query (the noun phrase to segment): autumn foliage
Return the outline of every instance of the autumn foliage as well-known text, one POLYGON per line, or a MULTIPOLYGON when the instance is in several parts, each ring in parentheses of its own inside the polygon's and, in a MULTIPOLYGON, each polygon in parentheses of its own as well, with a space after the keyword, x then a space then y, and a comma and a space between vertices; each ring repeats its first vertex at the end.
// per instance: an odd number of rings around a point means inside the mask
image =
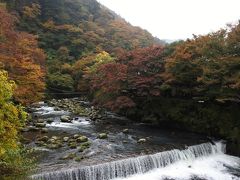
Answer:
POLYGON ((8 72, 0 70, 0 127, 0 175, 2 179, 4 175, 19 173, 20 169, 25 171, 26 170, 23 163, 24 161, 20 154, 20 148, 18 144, 19 136, 18 131, 23 125, 27 114, 23 110, 22 106, 17 106, 11 101, 14 89, 16 87, 14 82, 9 80, 7 73, 8 72))
POLYGON ((127 70, 127 81, 128 86, 126 90, 134 96, 144 97, 151 96, 159 96, 160 94, 160 87, 162 82, 161 78, 161 74, 164 70, 163 57, 162 52, 163 54, 163 47, 161 46, 152 46, 154 47, 143 48, 137 49, 127 53, 120 56, 118 61, 123 64, 124 64, 128 67, 127 70))
POLYGON ((94 95, 95 102, 109 108, 113 110, 120 110, 136 106, 134 101, 135 97, 160 96, 160 88, 161 80, 160 75, 163 70, 163 62, 162 55, 163 49, 160 45, 155 47, 152 47, 133 50, 133 51, 124 53, 116 60, 105 64, 99 65, 97 69, 94 74, 90 74, 90 88, 94 95))
POLYGON ((166 70, 164 73, 164 78, 165 84, 171 86, 171 90, 174 91, 173 96, 184 96, 190 98, 196 96, 206 99, 216 100, 217 99, 239 99, 239 71, 240 57, 238 52, 239 44, 238 39, 240 34, 236 32, 239 32, 239 24, 230 28, 229 32, 226 30, 222 30, 203 36, 195 36, 192 40, 188 40, 176 47, 176 49, 172 55, 166 58, 166 65, 165 63, 166 70))
POLYGON ((44 66, 45 56, 43 50, 38 48, 38 43, 35 36, 29 34, 24 32, 20 32, 15 29, 15 24, 17 20, 14 16, 10 15, 6 10, 0 8, 0 59, 1 67, 7 71, 8 71, 10 79, 14 80, 17 85, 14 95, 15 100, 23 104, 28 104, 39 100, 43 97, 43 93, 45 88, 44 75, 44 66))

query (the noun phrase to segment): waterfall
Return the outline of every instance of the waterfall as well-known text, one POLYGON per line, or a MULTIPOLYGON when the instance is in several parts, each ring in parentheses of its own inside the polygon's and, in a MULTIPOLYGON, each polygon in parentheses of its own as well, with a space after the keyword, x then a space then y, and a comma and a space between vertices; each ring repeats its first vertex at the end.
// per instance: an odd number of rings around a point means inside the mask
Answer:
POLYGON ((225 153, 225 144, 222 142, 217 142, 213 144, 211 143, 205 143, 198 145, 188 147, 187 149, 181 150, 176 149, 168 151, 158 153, 151 155, 147 155, 141 156, 134 158, 125 159, 97 165, 70 169, 53 172, 48 173, 44 173, 32 176, 33 179, 40 180, 108 180, 121 177, 127 177, 131 175, 136 174, 144 173, 157 168, 161 168, 176 162, 180 161, 189 160, 193 160, 197 158, 211 155, 216 154, 221 154, 225 153))

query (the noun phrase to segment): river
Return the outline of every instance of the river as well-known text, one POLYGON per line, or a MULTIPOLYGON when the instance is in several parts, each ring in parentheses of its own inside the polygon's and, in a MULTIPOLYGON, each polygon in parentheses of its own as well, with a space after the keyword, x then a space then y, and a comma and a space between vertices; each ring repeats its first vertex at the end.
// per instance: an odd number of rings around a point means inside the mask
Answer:
POLYGON ((209 142, 209 138, 197 134, 175 130, 168 130, 158 127, 134 122, 110 112, 105 112, 103 116, 93 120, 88 116, 80 116, 71 112, 66 105, 62 108, 58 106, 65 101, 74 102, 75 106, 81 105, 90 112, 92 107, 86 102, 81 101, 80 99, 75 98, 66 100, 59 100, 57 104, 51 103, 40 103, 31 108, 33 120, 29 123, 29 127, 33 126, 34 122, 38 121, 44 124, 44 132, 38 129, 24 132, 23 135, 28 141, 26 145, 34 149, 34 155, 37 159, 38 166, 31 176, 32 179, 55 180, 107 180, 112 179, 125 180, 176 180, 180 179, 213 180, 225 180, 240 179, 240 158, 225 154, 225 145, 224 141, 217 140, 209 142), (79 152, 79 148, 85 142, 76 142, 79 136, 87 138, 88 146, 79 152), (69 122, 62 122, 60 118, 64 116, 70 116, 69 122), (99 135, 106 133, 107 138, 100 138, 99 135), (70 147, 73 140, 77 147, 70 147), (52 146, 57 144, 60 146, 52 148, 52 146), (42 142, 45 136, 45 143, 42 142))

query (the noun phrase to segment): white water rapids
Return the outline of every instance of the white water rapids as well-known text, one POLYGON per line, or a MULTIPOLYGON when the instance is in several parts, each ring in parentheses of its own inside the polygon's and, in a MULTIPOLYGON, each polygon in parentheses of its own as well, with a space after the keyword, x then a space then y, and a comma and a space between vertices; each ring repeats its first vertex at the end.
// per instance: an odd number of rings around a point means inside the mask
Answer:
POLYGON ((47 173, 44 173, 32 176, 33 179, 48 180, 107 180, 114 179, 123 180, 123 179, 130 180, 143 180, 188 179, 198 179, 221 180, 239 180, 240 159, 236 157, 225 155, 225 144, 221 142, 216 142, 215 144, 207 143, 194 146, 191 146, 184 150, 174 150, 157 153, 157 154, 141 156, 134 158, 125 159, 97 165, 70 169, 47 173), (237 173, 238 175, 233 175, 237 173))

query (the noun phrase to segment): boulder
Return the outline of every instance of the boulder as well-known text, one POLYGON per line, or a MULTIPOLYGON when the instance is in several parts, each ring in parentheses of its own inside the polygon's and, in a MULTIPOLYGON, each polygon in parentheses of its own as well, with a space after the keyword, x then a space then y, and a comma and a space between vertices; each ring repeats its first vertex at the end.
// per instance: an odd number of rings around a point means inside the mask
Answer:
POLYGON ((89 139, 85 136, 81 136, 76 139, 78 141, 76 142, 82 143, 83 142, 87 142, 88 140, 89 139))
POLYGON ((87 142, 82 143, 78 148, 78 151, 81 152, 82 152, 87 149, 91 146, 91 143, 89 141, 87 142))
POLYGON ((70 138, 68 137, 64 137, 63 140, 64 142, 68 142, 70 138))
POLYGON ((108 138, 108 135, 105 133, 100 133, 98 136, 99 139, 104 139, 108 138))
POLYGON ((82 142, 81 146, 84 146, 88 148, 91 146, 91 142, 88 141, 83 143, 82 142))
POLYGON ((71 122, 71 120, 70 116, 68 116, 64 115, 60 117, 61 122, 71 122))
POLYGON ((72 142, 68 144, 69 148, 73 149, 77 148, 77 146, 76 142, 72 142))
POLYGON ((84 146, 79 146, 78 149, 79 152, 82 152, 86 149, 88 148, 84 146))
POLYGON ((129 133, 129 129, 123 129, 123 133, 129 133))
POLYGON ((76 142, 76 139, 69 139, 68 141, 69 143, 76 142))
POLYGON ((56 107, 55 106, 54 111, 60 111, 62 110, 58 107, 56 107))
POLYGON ((41 141, 46 142, 50 139, 49 138, 48 136, 45 136, 38 138, 37 141, 41 141))
POLYGON ((72 137, 75 139, 79 138, 81 136, 78 134, 76 134, 72 137))
POLYGON ((47 123, 51 123, 55 121, 54 120, 53 118, 49 118, 45 121, 47 121, 47 123))
POLYGON ((56 136, 52 136, 51 139, 55 140, 60 139, 56 136))
POLYGON ((49 139, 47 142, 47 143, 52 144, 56 142, 56 140, 54 139, 49 139))
POLYGON ((140 143, 145 143, 147 140, 144 138, 139 139, 137 142, 140 143))
POLYGON ((45 120, 43 119, 37 119, 37 121, 35 122, 40 123, 45 123, 45 120))

